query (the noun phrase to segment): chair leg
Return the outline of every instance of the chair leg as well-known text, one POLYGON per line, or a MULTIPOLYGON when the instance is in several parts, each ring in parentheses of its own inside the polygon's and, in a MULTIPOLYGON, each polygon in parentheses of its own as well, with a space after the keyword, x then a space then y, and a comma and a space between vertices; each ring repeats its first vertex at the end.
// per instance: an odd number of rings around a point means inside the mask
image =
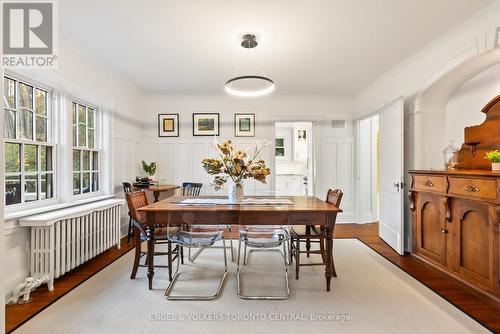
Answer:
MULTIPOLYGON (((135 279, 138 270, 141 254, 141 244, 140 235, 139 231, 134 231, 136 232, 134 236, 135 242, 135 253, 133 267, 131 275, 131 279, 135 279)), ((133 228, 136 229, 136 227, 133 228)))
POLYGON ((246 265, 247 259, 247 247, 246 243, 244 243, 243 258, 243 265, 246 265))
POLYGON ((325 240, 324 238, 320 238, 319 247, 320 245, 320 251, 323 263, 326 264, 326 254, 325 247, 324 242, 325 244, 325 240))
MULTIPOLYGON (((248 254, 248 256, 253 252, 279 252, 283 256, 285 268, 285 276, 284 274, 286 294, 285 295, 263 296, 255 296, 244 295, 242 291, 242 283, 240 263, 240 245, 238 249, 237 272, 237 294, 239 298, 246 300, 283 300, 288 299, 290 292, 288 270, 288 261, 286 251, 286 246, 283 242, 283 252, 278 249, 251 249, 248 254)), ((241 245, 241 239, 240 242, 241 245)))
POLYGON ((332 255, 331 259, 332 263, 332 275, 333 277, 337 277, 337 275, 334 263, 333 251, 332 250, 332 255))
POLYGON ((167 253, 168 261, 168 265, 169 281, 172 281, 172 245, 170 241, 168 243, 168 249, 167 253))
MULTIPOLYGON (((184 257, 183 248, 184 247, 180 246, 180 256, 181 264, 184 264, 184 257)), ((179 253, 177 254, 179 257, 179 253)), ((179 250, 177 251, 179 252, 179 250)))
POLYGON ((127 243, 131 242, 130 241, 131 235, 133 230, 132 223, 132 219, 130 215, 130 212, 129 214, 129 221, 127 235, 127 243))
MULTIPOLYGON (((309 238, 307 238, 306 241, 306 255, 309 259, 310 255, 311 243, 309 238)), ((311 227, 310 225, 306 225, 305 232, 306 230, 306 235, 310 235, 311 233, 311 227)))
POLYGON ((300 279, 299 278, 300 257, 300 241, 298 238, 296 241, 295 257, 296 275, 296 280, 300 279))
MULTIPOLYGON (((176 282, 182 273, 179 271, 180 265, 180 257, 177 257, 177 266, 175 274, 173 279, 170 283, 165 292, 165 297, 170 300, 214 300, 220 295, 222 287, 225 281, 227 274, 228 267, 227 265, 226 246, 225 241, 226 240, 222 239, 223 245, 222 249, 224 258, 224 271, 216 291, 214 295, 171 295, 172 291, 176 282)), ((182 252, 182 246, 181 249, 182 252)))

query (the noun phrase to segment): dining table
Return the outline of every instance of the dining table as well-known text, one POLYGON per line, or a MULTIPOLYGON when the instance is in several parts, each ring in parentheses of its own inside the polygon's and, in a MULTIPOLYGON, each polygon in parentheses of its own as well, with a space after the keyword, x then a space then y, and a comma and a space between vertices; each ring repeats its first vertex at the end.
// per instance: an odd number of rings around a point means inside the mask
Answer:
MULTIPOLYGON (((332 261, 333 243, 333 231, 336 219, 336 215, 343 210, 330 203, 311 196, 252 196, 259 204, 210 204, 212 198, 224 203, 223 197, 212 196, 196 197, 198 204, 185 204, 190 197, 184 196, 174 196, 140 208, 139 211, 146 213, 146 222, 149 236, 154 236, 154 229, 159 226, 200 225, 290 225, 320 225, 325 226, 325 239, 326 263, 325 268, 326 290, 330 292, 331 279, 333 275, 332 261), (275 204, 279 198, 290 204, 275 204), (207 200, 204 204, 200 198, 207 200), (269 199, 269 204, 266 204, 266 199, 269 199)), ((148 237, 148 273, 149 289, 152 289, 152 284, 154 273, 153 261, 154 237, 148 237)))
POLYGON ((154 201, 155 203, 159 201, 159 197, 161 193, 166 193, 180 188, 180 186, 176 185, 164 184, 161 184, 157 185, 151 185, 147 187, 143 188, 141 188, 142 190, 149 191, 153 193, 154 201))

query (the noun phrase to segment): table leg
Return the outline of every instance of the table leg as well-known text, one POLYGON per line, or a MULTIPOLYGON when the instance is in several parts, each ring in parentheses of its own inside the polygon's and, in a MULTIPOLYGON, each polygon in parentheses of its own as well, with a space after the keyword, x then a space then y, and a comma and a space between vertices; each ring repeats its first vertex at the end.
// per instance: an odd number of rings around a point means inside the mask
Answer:
POLYGON ((152 288, 152 285, 154 273, 154 244, 155 246, 154 239, 154 227, 152 226, 148 227, 147 234, 147 244, 148 274, 147 272, 149 286, 149 290, 153 289, 152 288))
POLYGON ((325 241, 326 251, 326 270, 325 268, 326 285, 327 291, 330 291, 330 287, 331 279, 333 275, 332 273, 333 269, 332 262, 333 242, 332 235, 332 226, 328 225, 325 227, 326 237, 325 241))
POLYGON ((153 191, 154 199, 154 203, 155 203, 159 201, 159 197, 160 193, 159 191, 153 191))

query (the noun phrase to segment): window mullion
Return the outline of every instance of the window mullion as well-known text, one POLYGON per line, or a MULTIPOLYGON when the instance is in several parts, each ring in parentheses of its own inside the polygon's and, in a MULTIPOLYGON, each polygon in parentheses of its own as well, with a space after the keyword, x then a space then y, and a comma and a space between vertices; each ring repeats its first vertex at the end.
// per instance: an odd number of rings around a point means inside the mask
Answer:
POLYGON ((21 202, 19 203, 25 203, 25 168, 24 164, 25 160, 24 158, 25 152, 25 144, 23 143, 21 144, 20 165, 21 175, 20 182, 21 202))

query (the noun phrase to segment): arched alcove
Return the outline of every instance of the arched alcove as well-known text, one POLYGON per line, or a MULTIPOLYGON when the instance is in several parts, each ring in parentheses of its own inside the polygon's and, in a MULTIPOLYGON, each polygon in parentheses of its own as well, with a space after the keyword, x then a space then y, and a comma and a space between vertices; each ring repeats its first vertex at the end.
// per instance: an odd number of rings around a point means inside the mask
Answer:
MULTIPOLYGON (((457 89, 480 73, 500 63, 500 47, 496 45, 491 49, 481 53, 477 49, 464 52, 451 61, 448 66, 444 66, 431 77, 423 86, 416 95, 410 113, 410 139, 410 155, 408 159, 408 169, 443 169, 442 151, 448 143, 447 130, 447 122, 452 123, 454 119, 447 119, 447 104, 457 89), (472 51, 476 55, 470 55, 472 51), (457 59, 461 60, 457 65, 457 59)), ((480 113, 480 109, 470 111, 480 113)), ((458 146, 462 143, 454 143, 458 146)))

